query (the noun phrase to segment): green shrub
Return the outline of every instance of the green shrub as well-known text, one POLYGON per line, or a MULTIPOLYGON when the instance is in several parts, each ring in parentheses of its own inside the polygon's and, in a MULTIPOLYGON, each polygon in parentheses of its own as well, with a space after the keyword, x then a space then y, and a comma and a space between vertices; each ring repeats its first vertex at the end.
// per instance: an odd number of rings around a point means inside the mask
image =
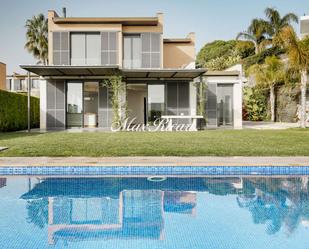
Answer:
POLYGON ((268 49, 267 49, 256 55, 250 56, 244 59, 243 60, 243 65, 245 70, 249 68, 251 66, 255 64, 261 64, 265 62, 266 57, 276 55, 274 56, 278 56, 284 53, 284 50, 280 48, 276 47, 272 47, 268 49))
POLYGON ((268 100, 267 96, 268 96, 266 91, 258 88, 256 87, 245 87, 243 90, 243 118, 244 120, 257 121, 261 121, 266 119, 267 117, 267 108, 268 100))
MULTIPOLYGON (((0 91, 0 131, 3 132, 11 131, 24 130, 28 128, 27 121, 27 96, 22 94, 13 93, 1 90, 0 91)), ((35 97, 31 97, 31 128, 35 128, 39 127, 40 117, 39 112, 40 114, 40 104, 39 99, 35 97)))
POLYGON ((255 53, 254 45, 250 42, 246 41, 239 41, 233 40, 225 41, 221 40, 217 40, 210 43, 205 44, 203 48, 199 52, 197 56, 197 67, 205 67, 211 70, 223 70, 241 61, 241 59, 245 58, 255 53))

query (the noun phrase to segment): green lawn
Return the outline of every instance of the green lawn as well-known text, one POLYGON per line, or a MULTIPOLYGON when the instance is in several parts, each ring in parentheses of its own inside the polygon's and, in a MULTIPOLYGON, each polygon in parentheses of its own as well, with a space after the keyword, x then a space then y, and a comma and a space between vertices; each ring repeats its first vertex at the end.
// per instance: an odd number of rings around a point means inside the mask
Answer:
POLYGON ((6 146, 10 149, 0 152, 0 156, 309 156, 309 130, 293 129, 280 131, 276 130, 212 130, 197 132, 163 132, 153 133, 125 132, 113 133, 109 132, 83 133, 77 133, 55 132, 41 134, 37 133, 30 134, 24 133, 0 133, 0 146, 6 146))

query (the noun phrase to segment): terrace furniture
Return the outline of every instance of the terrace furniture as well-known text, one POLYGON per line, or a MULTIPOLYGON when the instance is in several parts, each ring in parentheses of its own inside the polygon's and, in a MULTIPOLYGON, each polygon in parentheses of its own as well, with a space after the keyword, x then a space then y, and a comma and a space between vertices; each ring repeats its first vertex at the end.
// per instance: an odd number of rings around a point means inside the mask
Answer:
POLYGON ((168 130, 171 131, 173 130, 173 120, 178 119, 190 120, 191 121, 191 125, 189 131, 197 131, 196 125, 197 123, 197 119, 201 119, 205 118, 201 115, 164 115, 160 117, 163 119, 167 119, 168 123, 168 130))

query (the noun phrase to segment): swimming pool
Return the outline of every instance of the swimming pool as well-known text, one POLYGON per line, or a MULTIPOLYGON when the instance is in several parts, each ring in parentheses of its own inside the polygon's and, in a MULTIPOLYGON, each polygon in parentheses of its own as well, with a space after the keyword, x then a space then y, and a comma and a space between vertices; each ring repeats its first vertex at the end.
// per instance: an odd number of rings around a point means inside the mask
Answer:
POLYGON ((176 248, 180 249, 199 248, 222 249, 305 249, 309 248, 309 201, 308 176, 276 177, 243 176, 223 177, 178 177, 148 178, 143 176, 135 177, 72 177, 22 176, 2 176, 0 180, 0 248, 10 249, 45 248, 87 248, 166 249, 176 248))

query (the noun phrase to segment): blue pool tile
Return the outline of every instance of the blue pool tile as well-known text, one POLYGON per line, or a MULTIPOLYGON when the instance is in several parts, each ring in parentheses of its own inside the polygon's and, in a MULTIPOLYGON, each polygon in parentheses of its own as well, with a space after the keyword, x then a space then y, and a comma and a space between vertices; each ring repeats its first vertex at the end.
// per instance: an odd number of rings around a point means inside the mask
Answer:
POLYGON ((110 166, 109 167, 91 166, 73 166, 47 167, 41 166, 43 167, 0 167, 0 175, 78 175, 148 175, 211 175, 254 175, 309 175, 309 166, 203 166, 182 166, 178 167, 172 166, 129 166, 114 167, 110 166))

